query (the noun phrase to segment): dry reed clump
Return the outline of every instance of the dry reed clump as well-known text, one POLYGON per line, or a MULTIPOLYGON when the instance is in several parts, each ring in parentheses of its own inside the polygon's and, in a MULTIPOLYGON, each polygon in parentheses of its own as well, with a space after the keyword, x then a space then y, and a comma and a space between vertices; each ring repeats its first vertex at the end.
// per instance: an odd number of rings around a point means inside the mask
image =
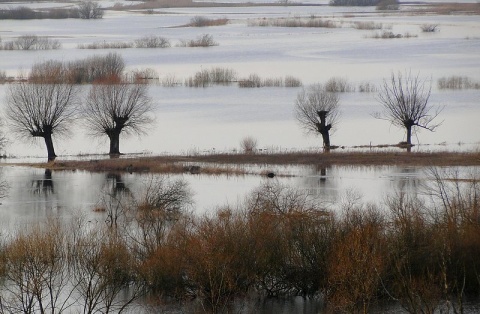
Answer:
POLYGON ((471 15, 480 15, 480 4, 476 3, 455 3, 433 3, 427 6, 423 9, 413 11, 418 14, 433 13, 433 14, 444 15, 460 14, 471 15))
POLYGON ((356 29, 363 30, 374 30, 383 29, 383 24, 381 23, 377 23, 370 21, 362 22, 358 21, 353 23, 353 27, 356 29))
POLYGON ((237 73, 233 69, 218 67, 214 67, 210 69, 203 69, 195 74, 195 75, 185 80, 185 85, 189 87, 207 87, 215 84, 220 85, 226 85, 236 81, 237 77, 237 73))
POLYGON ((211 19, 201 16, 196 16, 192 18, 188 24, 184 25, 184 27, 201 27, 218 26, 222 26, 228 24, 229 20, 227 18, 211 19))
POLYGON ((353 92, 355 91, 355 87, 350 84, 345 78, 335 77, 331 77, 324 85, 324 87, 325 91, 330 92, 342 92, 340 93, 347 92, 353 92))
POLYGON ((132 48, 134 47, 133 43, 125 42, 108 42, 102 41, 104 42, 97 42, 89 44, 79 44, 77 45, 77 49, 125 49, 132 48))
POLYGON ((61 48, 61 43, 57 40, 42 36, 30 35, 24 35, 19 37, 15 40, 3 42, 0 39, 0 50, 55 50, 61 48))
POLYGON ((438 78, 437 85, 439 89, 450 89, 454 90, 465 89, 480 89, 480 82, 473 81, 472 79, 466 76, 451 76, 449 77, 443 77, 439 79, 438 78))
POLYGON ((409 32, 402 34, 396 34, 390 31, 385 31, 381 32, 377 32, 370 36, 369 37, 369 38, 380 39, 385 39, 404 38, 413 38, 418 37, 418 35, 407 33, 409 32))
POLYGON ((424 24, 420 26, 422 32, 434 32, 438 31, 438 25, 436 24, 424 24))
POLYGON ((157 303, 196 298, 200 299, 205 308, 214 312, 228 309, 230 301, 251 294, 272 297, 291 296, 322 297, 329 312, 368 313, 374 303, 381 301, 396 302, 409 312, 461 311, 465 300, 480 293, 480 185, 477 177, 463 178, 456 172, 445 172, 432 168, 428 174, 430 180, 424 191, 430 198, 428 203, 422 198, 400 192, 389 196, 383 204, 374 205, 363 203, 358 195, 348 194, 335 204, 340 212, 326 209, 318 199, 302 191, 267 181, 250 193, 244 202, 235 208, 221 207, 207 215, 199 216, 190 212, 191 194, 187 182, 163 177, 147 177, 141 190, 130 195, 132 202, 120 199, 118 193, 107 193, 108 208, 123 204, 114 222, 92 225, 77 217, 67 225, 53 223, 17 234, 6 240, 0 252, 0 266, 4 264, 4 281, 0 283, 2 308, 9 312, 26 307, 33 312, 42 308, 67 310, 61 307, 71 303, 87 312, 99 311, 108 307, 112 310, 126 309, 133 301, 144 295, 157 303), (48 302, 53 294, 62 297, 54 302, 48 302))
POLYGON ((77 45, 77 49, 117 49, 140 48, 167 48, 172 46, 169 39, 160 36, 150 35, 135 40, 134 42, 100 42, 89 44, 81 44, 77 45))
POLYGON ((238 80, 238 86, 242 88, 249 88, 272 87, 299 87, 303 85, 300 80, 292 76, 286 76, 284 80, 282 77, 272 78, 262 78, 257 74, 249 74, 248 78, 238 80))
POLYGON ((189 40, 182 40, 175 46, 180 47, 208 47, 217 46, 220 44, 214 40, 212 35, 209 34, 205 34, 200 36, 195 39, 189 40))
POLYGON ((342 26, 334 21, 330 20, 326 20, 312 16, 308 18, 300 18, 302 17, 294 18, 268 18, 248 20, 248 26, 257 27, 295 27, 318 28, 337 28, 342 26))
POLYGON ((34 10, 25 6, 16 7, 0 10, 0 20, 11 19, 25 20, 28 19, 59 19, 76 18, 80 18, 79 12, 78 8, 62 9, 58 8, 54 8, 38 10, 34 10))
POLYGON ((359 92, 363 92, 368 93, 377 92, 378 90, 377 86, 376 85, 369 82, 363 82, 359 84, 358 89, 359 92))
POLYGON ((247 136, 242 139, 240 143, 240 146, 243 151, 248 154, 254 153, 257 150, 258 140, 251 136, 247 136))

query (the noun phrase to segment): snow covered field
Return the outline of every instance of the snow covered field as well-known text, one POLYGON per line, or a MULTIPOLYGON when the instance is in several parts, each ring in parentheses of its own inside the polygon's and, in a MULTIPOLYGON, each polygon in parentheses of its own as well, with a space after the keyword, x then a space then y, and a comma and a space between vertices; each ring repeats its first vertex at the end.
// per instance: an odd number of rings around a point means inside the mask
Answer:
MULTIPOLYGON (((437 89, 437 79, 454 75, 465 76, 480 82, 480 21, 476 15, 412 15, 399 12, 385 14, 377 12, 374 8, 351 8, 323 6, 232 7, 155 9, 155 14, 107 10, 102 20, 0 20, 0 34, 2 41, 9 41, 27 33, 60 40, 63 49, 46 51, 0 51, 0 70, 11 76, 27 72, 33 64, 49 60, 71 61, 114 51, 122 55, 129 70, 153 67, 160 77, 174 76, 181 82, 201 70, 219 66, 235 70, 241 78, 254 72, 263 78, 293 76, 300 79, 304 85, 324 82, 333 77, 345 78, 353 87, 365 82, 378 85, 393 72, 408 71, 432 80, 431 104, 446 106, 439 118, 445 122, 434 134, 423 130, 414 141, 418 144, 433 144, 420 146, 423 150, 450 149, 477 149, 479 145, 480 90, 442 91, 437 89), (157 35, 170 39, 173 47, 164 49, 120 49, 98 50, 78 49, 77 45, 98 42, 130 42, 147 35, 157 35), (249 21, 260 18, 307 17, 312 16, 334 21, 339 28, 294 28, 249 26, 249 21), (371 38, 376 30, 359 30, 352 27, 353 22, 379 22, 390 32, 417 36, 412 38, 384 39, 371 38), (204 48, 174 47, 177 42, 196 38, 203 34, 211 34, 219 46, 204 48), (189 22, 195 15, 210 18, 227 18, 231 21, 225 26, 205 27, 178 27, 189 22), (437 24, 439 31, 434 33, 423 33, 420 28, 424 24, 437 24)), ((125 153, 186 153, 196 151, 230 151, 238 147, 241 139, 249 135, 257 138, 260 148, 281 149, 307 149, 321 146, 320 139, 305 135, 293 117, 293 106, 299 88, 240 88, 236 85, 201 88, 177 87, 170 88, 152 85, 149 92, 156 106, 156 125, 139 139, 130 137, 121 139, 120 150, 125 153)), ((341 146, 393 144, 404 140, 404 132, 392 126, 387 122, 373 119, 372 114, 380 109, 375 93, 362 93, 358 92, 341 93, 342 120, 332 138, 332 144, 341 146)), ((57 155, 107 152, 108 146, 104 139, 92 139, 84 135, 85 131, 79 125, 72 127, 80 130, 67 139, 56 139, 57 155)), ((19 141, 6 130, 11 141, 6 153, 17 156, 45 156, 43 143, 34 146, 19 141)), ((3 104, 6 85, 0 85, 0 98, 3 104)), ((311 4, 326 4, 326 1, 302 1, 311 4)), ((115 2, 102 2, 104 8, 115 2)), ((1 3, 0 7, 18 5, 1 3)), ((60 7, 65 4, 53 3, 60 7)), ((50 5, 42 2, 42 7, 50 5)))

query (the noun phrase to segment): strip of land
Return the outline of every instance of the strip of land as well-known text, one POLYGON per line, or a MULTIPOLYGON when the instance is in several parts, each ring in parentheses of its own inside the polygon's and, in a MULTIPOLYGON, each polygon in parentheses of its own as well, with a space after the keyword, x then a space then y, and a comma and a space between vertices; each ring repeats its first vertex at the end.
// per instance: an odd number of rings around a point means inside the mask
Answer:
POLYGON ((123 156, 119 158, 107 159, 75 160, 63 161, 58 159, 54 162, 44 163, 24 163, 15 165, 45 168, 53 170, 81 170, 95 172, 106 172, 181 173, 185 172, 211 174, 227 174, 238 175, 252 173, 251 170, 247 170, 244 166, 249 165, 307 165, 326 167, 337 165, 350 166, 417 166, 421 167, 436 166, 480 166, 480 152, 380 152, 376 152, 336 152, 324 153, 304 152, 269 154, 213 154, 189 156, 163 156, 133 157, 123 156))

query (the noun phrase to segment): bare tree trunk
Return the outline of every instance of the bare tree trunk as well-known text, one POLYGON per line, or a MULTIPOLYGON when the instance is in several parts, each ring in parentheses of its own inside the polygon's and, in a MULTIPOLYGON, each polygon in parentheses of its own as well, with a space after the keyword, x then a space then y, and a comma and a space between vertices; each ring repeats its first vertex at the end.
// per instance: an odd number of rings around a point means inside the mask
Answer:
POLYGON ((44 138, 47 150, 48 157, 48 161, 52 161, 55 160, 56 156, 55 152, 51 133, 46 132, 43 136, 44 138))
POLYGON ((114 129, 109 132, 108 131, 108 135, 110 140, 110 147, 109 154, 112 155, 118 155, 120 154, 119 145, 119 141, 121 130, 115 129, 114 129))
POLYGON ((411 144, 412 130, 412 126, 410 125, 406 125, 407 137, 406 141, 408 146, 412 145, 411 144))
POLYGON ((328 111, 318 111, 317 113, 320 119, 320 123, 317 125, 318 131, 322 136, 325 152, 329 152, 330 150, 330 142, 329 131, 331 128, 331 124, 326 125, 326 117, 328 113, 328 111))

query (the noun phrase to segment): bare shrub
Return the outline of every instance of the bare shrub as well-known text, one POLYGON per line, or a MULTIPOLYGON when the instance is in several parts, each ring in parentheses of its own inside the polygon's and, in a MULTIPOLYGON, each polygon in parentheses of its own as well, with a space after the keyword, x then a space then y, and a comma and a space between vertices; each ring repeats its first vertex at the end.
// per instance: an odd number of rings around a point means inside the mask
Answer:
POLYGON ((78 7, 79 17, 83 19, 99 19, 103 18, 103 14, 104 14, 103 10, 97 2, 89 1, 83 1, 78 4, 78 7))
POLYGON ((214 40, 212 35, 206 34, 200 36, 195 39, 189 40, 183 40, 176 46, 180 47, 207 47, 216 46, 220 45, 214 40))
POLYGON ((146 68, 144 69, 136 69, 131 71, 125 75, 123 81, 133 83, 143 83, 158 82, 159 78, 157 71, 151 68, 146 68))
POLYGON ((284 86, 287 87, 301 87, 302 85, 302 84, 301 80, 292 76, 286 76, 284 82, 284 86))
POLYGON ((239 87, 250 88, 257 88, 262 86, 262 80, 259 75, 255 74, 250 74, 248 78, 239 80, 239 87))
POLYGON ((376 7, 376 10, 380 10, 389 11, 399 10, 400 5, 398 0, 382 0, 380 1, 379 1, 376 7))
POLYGON ((210 70, 210 78, 213 83, 218 84, 227 84, 232 82, 236 80, 237 78, 237 72, 232 69, 219 67, 215 67, 211 69, 210 70))
POLYGON ((480 82, 476 82, 474 81, 470 78, 466 76, 452 76, 448 77, 443 77, 439 79, 438 78, 437 85, 439 89, 450 89, 454 90, 463 89, 480 89, 480 82))
POLYGON ((7 79, 7 76, 6 71, 2 70, 0 70, 0 83, 4 83, 7 79))
POLYGON ((205 87, 209 86, 213 84, 227 84, 231 83, 236 80, 237 75, 235 71, 231 69, 219 67, 214 67, 210 69, 203 69, 195 74, 194 76, 186 79, 184 84, 190 87, 205 87))
POLYGON ((191 22, 187 24, 184 26, 191 27, 200 27, 215 26, 219 26, 226 25, 227 24, 229 20, 225 18, 215 19, 211 19, 201 16, 195 16, 189 21, 191 22))
POLYGON ((358 21, 353 23, 353 27, 360 30, 372 30, 381 29, 383 28, 383 24, 381 23, 376 23, 371 21, 365 22, 360 22, 358 21))
POLYGON ((377 33, 379 32, 373 34, 370 38, 381 39, 386 39, 405 38, 409 38, 418 37, 418 35, 408 33, 400 34, 396 34, 391 31, 384 31, 380 33, 377 33))
POLYGON ((133 43, 123 42, 108 42, 102 41, 104 42, 99 42, 88 44, 78 44, 77 47, 79 49, 122 49, 133 48, 133 43))
POLYGON ((164 87, 172 87, 180 85, 181 83, 176 77, 174 74, 169 74, 167 75, 161 79, 160 84, 164 87))
POLYGON ((65 66, 67 70, 66 76, 68 81, 74 82, 78 84, 83 83, 108 80, 114 80, 119 81, 123 74, 125 63, 121 55, 117 53, 110 53, 104 56, 97 55, 81 60, 73 61, 66 64, 65 66))
POLYGON ((355 87, 354 87, 350 84, 349 84, 345 78, 335 77, 331 77, 324 85, 324 87, 327 92, 333 92, 331 93, 340 92, 353 92, 355 91, 355 87))
POLYGON ((46 229, 36 226, 31 230, 17 234, 11 242, 5 247, 5 277, 6 281, 2 292, 1 309, 11 313, 18 312, 30 313, 39 312, 63 312, 72 304, 67 300, 72 292, 68 284, 69 280, 66 233, 57 221, 53 221, 46 229))
POLYGON ((150 35, 151 36, 146 36, 139 39, 135 40, 135 47, 138 48, 166 48, 171 47, 171 45, 170 41, 166 38, 160 36, 150 35))
POLYGON ((262 78, 257 74, 254 73, 249 75, 249 77, 244 79, 240 79, 238 82, 238 86, 242 88, 248 88, 271 87, 298 87, 303 85, 300 80, 292 76, 286 76, 284 80, 282 77, 266 78, 262 78))
POLYGON ((210 74, 210 72, 206 69, 204 69, 194 74, 194 76, 187 79, 186 78, 185 84, 190 87, 206 87, 211 85, 210 74))
POLYGON ((17 19, 21 20, 26 19, 58 19, 75 18, 79 18, 79 13, 77 8, 70 8, 64 9, 58 8, 44 9, 41 11, 36 11, 30 8, 23 6, 19 6, 17 7, 1 10, 0 11, 0 20, 7 19, 17 19))
POLYGON ((438 25, 436 24, 424 24, 420 26, 420 27, 423 33, 424 32, 436 32, 438 29, 438 25))
POLYGON ((47 37, 41 37, 34 35, 23 35, 13 41, 6 42, 0 43, 0 50, 47 50, 60 49, 61 45, 59 41, 50 39, 47 37))
POLYGON ((248 137, 243 138, 240 143, 241 149, 246 153, 253 153, 256 151, 258 142, 256 141, 258 140, 251 136, 246 136, 248 137))
POLYGON ((142 295, 142 285, 136 280, 138 272, 137 262, 129 250, 123 238, 110 230, 96 228, 78 231, 71 243, 71 250, 72 258, 70 263, 72 268, 71 281, 76 293, 79 297, 78 302, 84 313, 90 313, 101 312, 105 313, 114 312, 122 312, 136 299, 142 295))
POLYGON ((296 27, 319 28, 336 28, 340 26, 337 23, 331 20, 327 20, 313 16, 307 18, 265 18, 257 20, 249 20, 248 23, 249 26, 272 27, 296 27))
POLYGON ((359 92, 363 92, 367 93, 376 92, 378 91, 377 87, 373 84, 369 82, 363 82, 359 84, 358 90, 359 92))
POLYGON ((385 227, 383 218, 376 208, 370 207, 364 208, 356 204, 355 208, 347 208, 338 228, 340 232, 335 238, 332 253, 329 260, 328 273, 329 290, 327 295, 328 307, 338 310, 353 313, 358 312, 367 313, 372 302, 381 288, 381 280, 388 261, 386 240, 383 233, 385 227))

